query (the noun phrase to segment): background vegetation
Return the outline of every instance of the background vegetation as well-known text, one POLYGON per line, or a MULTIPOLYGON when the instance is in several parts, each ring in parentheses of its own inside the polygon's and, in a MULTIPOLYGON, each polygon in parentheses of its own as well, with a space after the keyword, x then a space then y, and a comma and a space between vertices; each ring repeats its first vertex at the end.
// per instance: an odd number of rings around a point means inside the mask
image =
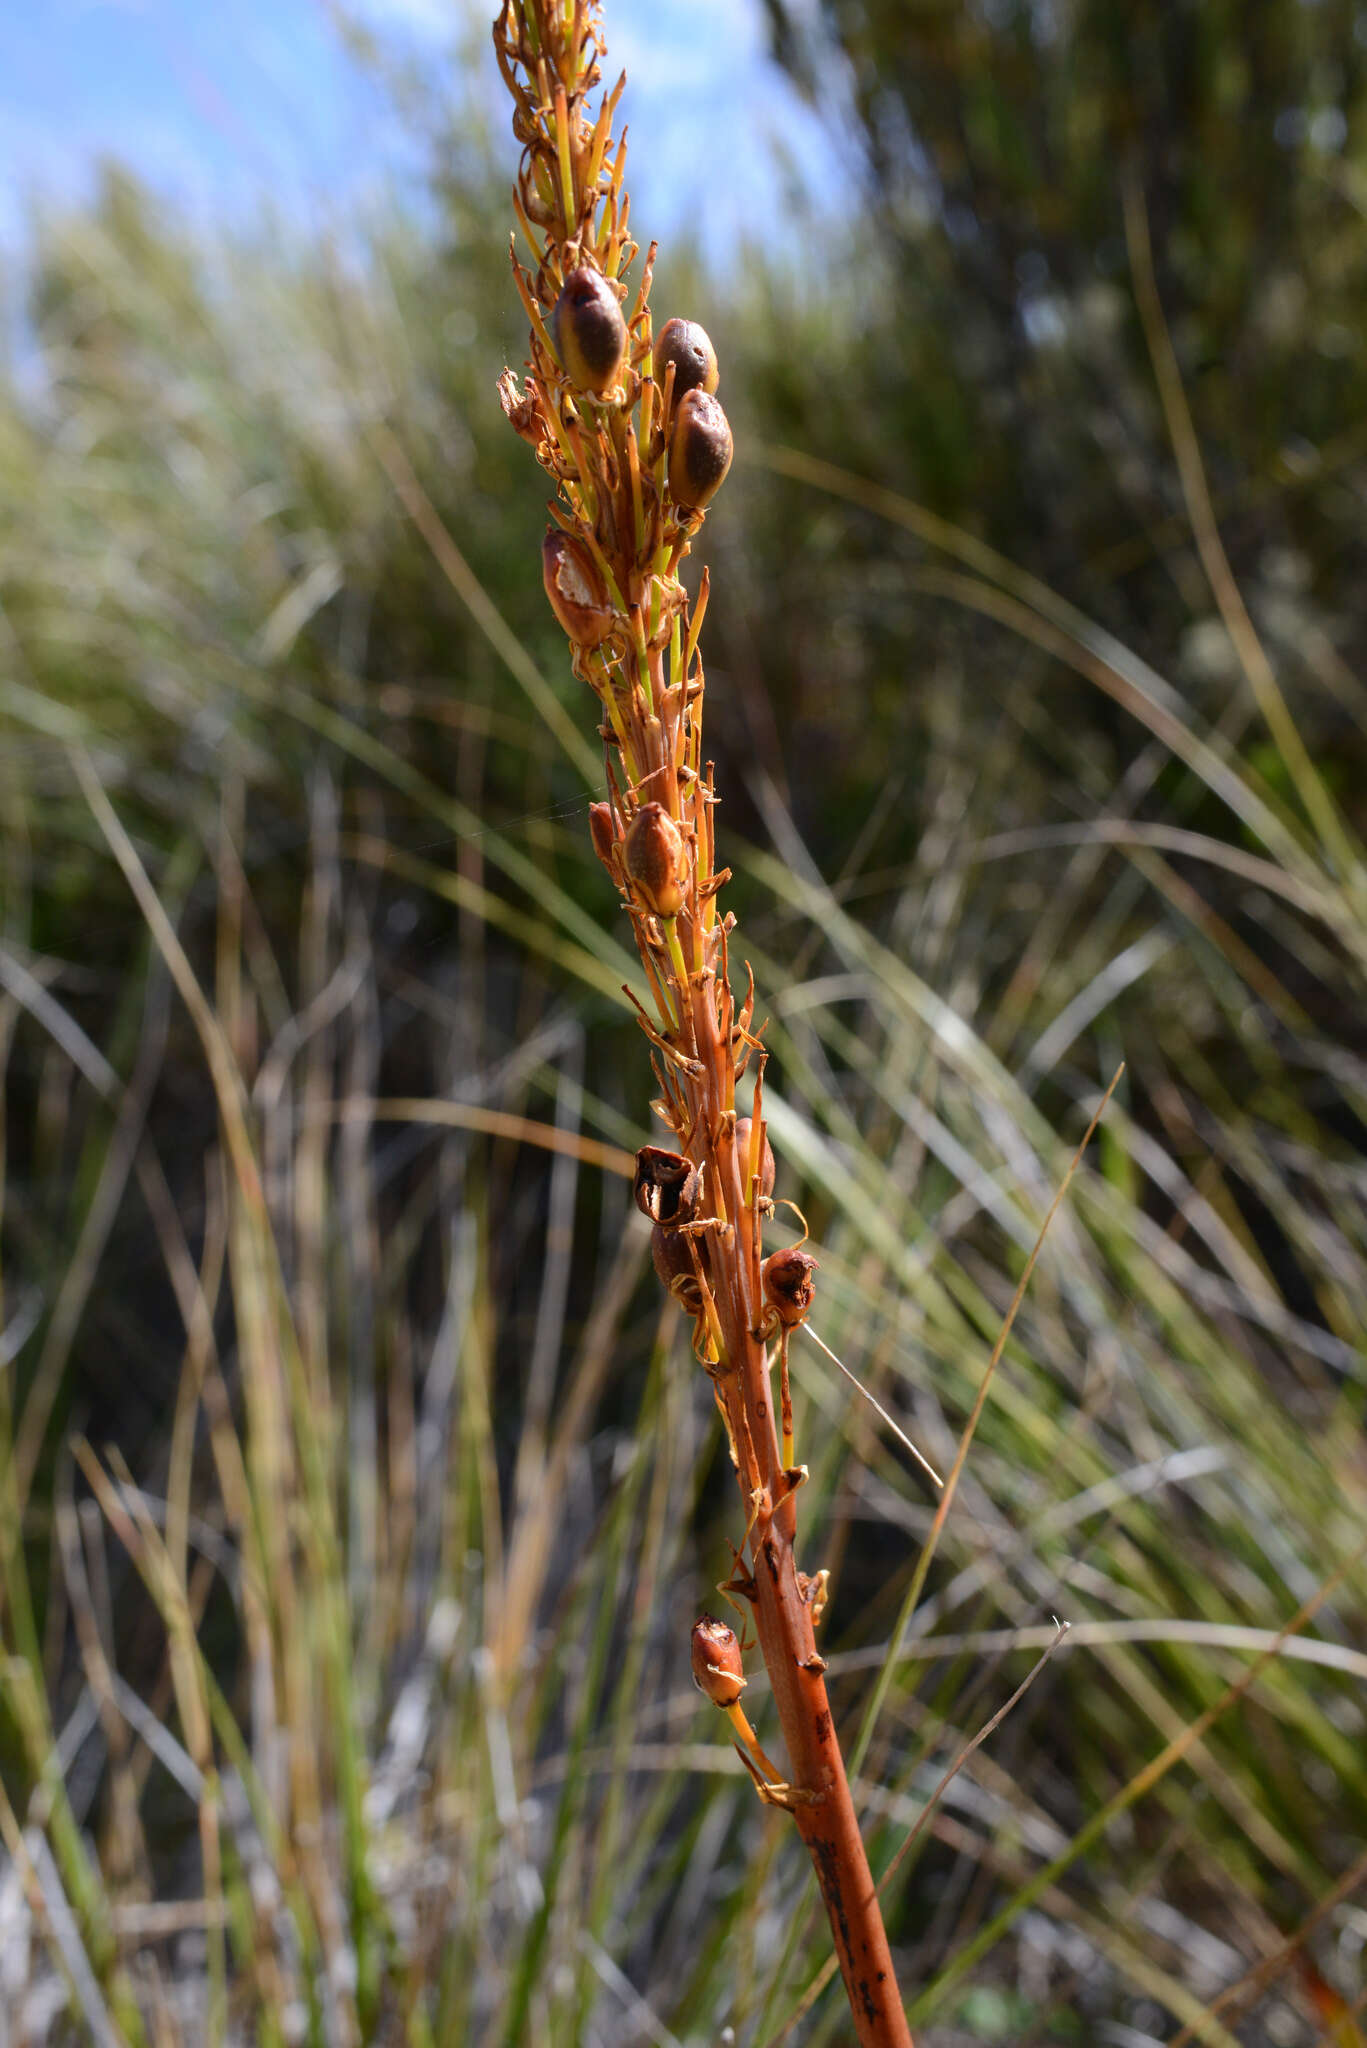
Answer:
MULTIPOLYGON (((0 394, 4 1170, 0 1489, 0 2041, 771 2042, 824 1956, 796 1843, 754 1794, 686 1679, 687 1626, 725 1572, 732 1492, 704 1389, 654 1285, 621 1167, 647 1129, 644 1051, 619 992, 630 966, 586 832, 597 754, 534 573, 542 490, 492 396, 513 333, 501 114, 471 87, 451 105, 400 103, 435 136, 428 198, 319 249, 276 229, 192 242, 117 171, 90 208, 37 221, 17 360, 0 394)), ((675 256, 655 303, 703 318, 719 347, 738 461, 710 523, 709 699, 737 908, 771 1027, 779 1179, 820 1240, 820 1331, 946 1464, 1070 1149, 1121 1058, 1127 1075, 1034 1274, 920 1605, 905 1600, 933 1507, 920 1476, 811 1350, 798 1369, 809 1566, 833 1570, 827 1639, 881 1870, 951 1761, 1066 1618, 1073 1636, 946 1793, 892 1884, 890 1925, 924 2042, 1360 2041, 1367 1587, 1361 1552, 1367 1231, 1363 717, 1367 18, 1344 4, 780 5, 775 45, 862 168, 845 219, 816 213, 784 258, 766 231, 725 277, 675 256)), ((839 1993, 788 2038, 838 2041, 839 1993)))

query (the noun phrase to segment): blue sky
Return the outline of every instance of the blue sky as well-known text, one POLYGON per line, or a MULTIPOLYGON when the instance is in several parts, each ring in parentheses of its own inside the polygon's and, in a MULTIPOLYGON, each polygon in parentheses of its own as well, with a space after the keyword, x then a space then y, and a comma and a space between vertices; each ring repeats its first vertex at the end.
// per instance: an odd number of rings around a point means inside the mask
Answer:
MULTIPOLYGON (((302 219, 336 219, 406 168, 403 141, 381 91, 347 53, 326 0, 38 0, 0 0, 0 246, 18 242, 29 194, 76 197, 90 188, 92 164, 103 155, 122 159, 195 219, 252 214, 267 195, 302 219)), ((669 234, 686 208, 717 256, 734 250, 743 213, 777 207, 782 184, 771 144, 782 133, 814 182, 828 146, 819 127, 766 60, 760 0, 607 0, 610 64, 629 70, 626 117, 640 145, 631 152, 634 224, 646 233, 669 234)), ((493 0, 353 0, 349 13, 418 62, 434 61, 464 34, 486 35, 493 0)))

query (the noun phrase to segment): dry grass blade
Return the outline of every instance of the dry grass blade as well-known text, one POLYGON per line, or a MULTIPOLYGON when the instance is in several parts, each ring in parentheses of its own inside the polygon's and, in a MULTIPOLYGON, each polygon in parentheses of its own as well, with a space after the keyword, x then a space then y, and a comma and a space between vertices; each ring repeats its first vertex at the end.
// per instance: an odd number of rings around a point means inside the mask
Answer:
POLYGON ((635 1155, 590 1137, 533 1119, 477 1105, 427 1098, 353 1098, 325 1106, 328 1119, 340 1123, 378 1121, 477 1131, 537 1147, 624 1178, 632 1178, 636 1167, 635 1155))
POLYGON ((416 475, 400 441, 389 427, 378 425, 371 429, 371 443, 399 498, 444 573, 508 669, 525 692, 533 710, 555 734, 570 759, 592 785, 596 780, 600 764, 469 566, 416 475))
POLYGON ((1242 763, 1230 763, 1218 748, 1192 730, 1181 698, 1149 665, 1097 622, 976 538, 896 492, 799 450, 775 447, 761 451, 762 459, 775 470, 867 508, 921 536, 930 545, 962 561, 974 575, 932 568, 919 572, 918 583, 999 622, 1088 678, 1143 724, 1212 789, 1238 818, 1271 850, 1286 873, 1314 895, 1320 915, 1346 937, 1353 923, 1305 843, 1293 816, 1281 809, 1269 785, 1242 763))
POLYGON ((1248 1692, 1262 1673, 1276 1661, 1283 1643, 1306 1627, 1334 1593, 1367 1558, 1367 1537, 1318 1585, 1253 1664, 1157 1754, 1085 1824, 1062 1853, 1053 1858, 1022 1885, 1005 1908, 947 1964, 932 1990, 916 2001, 923 2016, 940 2003, 1019 1914, 1027 1909, 1071 1864, 1101 1838, 1117 1816, 1134 1806, 1192 1751, 1210 1729, 1248 1692))
POLYGON ((852 1751, 852 1768, 857 1771, 865 1758, 918 1602, 953 1502, 996 1371, 1048 1232, 1123 1073, 1123 1065, 1117 1069, 1096 1108, 1054 1196, 1023 1269, 1010 1306, 982 1376, 970 1415, 960 1436, 958 1447, 892 1634, 888 1654, 877 1679, 852 1751))
POLYGON ((1123 180, 1125 229, 1137 301, 1175 454, 1188 513, 1205 574, 1261 713, 1309 817, 1345 885, 1353 886, 1361 912, 1362 850, 1353 843, 1296 726, 1228 561, 1215 519, 1200 450, 1154 276, 1147 215, 1142 189, 1132 170, 1123 180))
MULTIPOLYGON (((1315 1906, 1286 1941, 1213 1999, 1201 2019, 1214 2019, 1247 2006, 1267 1987, 1305 1958, 1310 1937, 1336 1909, 1367 1883, 1367 1850, 1319 1899, 1315 1906)), ((1174 2036, 1169 2048, 1188 2048, 1188 2044, 1202 2037, 1201 2021, 1190 2021, 1174 2036)))
POLYGON ((945 1482, 933 1466, 884 1407, 863 1383, 844 1363, 809 1324, 803 1324, 804 1332, 812 1339, 879 1416, 910 1455, 931 1480, 937 1489, 943 1489, 945 1482))

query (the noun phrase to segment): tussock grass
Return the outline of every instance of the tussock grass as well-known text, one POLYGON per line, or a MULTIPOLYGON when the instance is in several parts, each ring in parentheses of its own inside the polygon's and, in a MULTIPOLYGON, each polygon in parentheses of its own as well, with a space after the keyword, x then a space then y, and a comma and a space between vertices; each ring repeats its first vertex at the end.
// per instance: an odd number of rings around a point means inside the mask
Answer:
MULTIPOLYGON (((682 1647, 726 1523, 724 1456, 672 1323, 663 1329, 614 1149, 638 1143, 635 1033, 615 992, 630 970, 587 850, 585 771, 525 707, 537 687, 571 702, 522 554, 536 495, 491 403, 505 342, 482 324, 505 284, 492 230, 439 244, 391 223, 356 268, 240 246, 201 257, 116 183, 96 210, 43 231, 33 301, 41 386, 0 406, 5 1125, 0 1490, 0 2039, 706 2043, 774 2039, 813 1971, 804 1870, 686 1683, 682 1647), (473 340, 441 339, 451 309, 469 311, 473 340)), ((831 575, 810 578, 804 634, 819 641, 858 591, 895 688, 872 687, 860 742, 829 750, 830 812, 813 808, 801 734, 784 734, 727 827, 758 981, 775 990, 768 1106, 782 1177, 821 1245, 821 1333, 946 1467, 1017 1279, 1075 1141, 1120 1056, 1128 1075, 1054 1226, 1004 1356, 923 1599, 903 1608, 934 1506, 920 1477, 812 1348, 795 1353, 799 1436, 813 1464, 807 1519, 838 1594, 826 1628, 837 1712, 867 1738, 856 1789, 881 1871, 951 1758, 1024 1676, 1055 1613, 1075 1626, 1029 1694, 950 1787, 885 1899, 924 2040, 966 2041, 1355 2039, 1319 1979, 1353 1999, 1363 1829, 1364 1073, 1355 1035, 1365 945, 1355 821, 1256 725, 1251 694, 1184 695, 1105 626, 897 494, 775 446, 746 469, 743 419, 731 507, 760 558, 797 481, 831 575), (1117 778, 1076 707, 1101 691, 1129 751, 1117 778), (916 755, 882 807, 862 801, 860 748, 897 758, 916 755), (906 635, 931 619, 935 660, 922 666, 906 635)), ((783 644, 761 577, 717 614, 739 703, 757 703, 745 646, 783 644)), ((829 1997, 800 2024, 804 2042, 841 2038, 829 1997)))

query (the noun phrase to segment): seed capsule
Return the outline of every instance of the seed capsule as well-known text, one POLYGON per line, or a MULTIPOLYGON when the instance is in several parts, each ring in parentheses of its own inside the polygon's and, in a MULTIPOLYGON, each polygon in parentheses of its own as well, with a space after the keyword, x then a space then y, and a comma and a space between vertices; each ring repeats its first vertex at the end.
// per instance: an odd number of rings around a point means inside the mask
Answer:
POLYGON ((669 489, 676 503, 687 510, 701 509, 708 504, 727 474, 732 459, 733 445, 731 431, 724 412, 717 400, 703 389, 690 390, 676 409, 671 435, 668 473, 669 489))
POLYGON ((634 1197, 638 1207, 653 1223, 668 1228, 692 1221, 696 1213, 700 1183, 698 1170, 683 1154, 647 1145, 638 1152, 634 1185, 634 1197))
POLYGON ((691 1662, 693 1679, 698 1688, 714 1705, 724 1709, 736 1704, 745 1686, 740 1647, 734 1629, 706 1613, 694 1623, 691 1639, 691 1662))
POLYGON ((617 296, 602 273, 585 264, 568 273, 551 317, 556 348, 567 376, 575 388, 601 395, 616 383, 627 345, 626 325, 617 296))
POLYGON ((805 1320, 813 1301, 815 1289, 812 1277, 818 1263, 812 1256, 794 1246, 776 1251, 763 1264, 761 1276, 765 1298, 785 1330, 795 1328, 805 1320))
POLYGON ((698 388, 709 394, 715 392, 720 379, 717 358, 709 337, 700 324, 680 318, 671 318, 662 328, 655 344, 653 359, 653 380, 663 389, 669 364, 674 364, 674 398, 676 405, 688 391, 698 388))
POLYGON ((666 1290, 686 1313, 696 1315, 702 1311, 703 1299, 689 1243, 696 1245, 698 1259, 704 1273, 708 1271, 706 1243, 701 1239, 691 1239, 677 1230, 666 1229, 657 1224, 651 1234, 651 1253, 656 1272, 666 1290))
MULTIPOLYGON (((735 1137, 738 1158, 743 1182, 747 1174, 751 1148, 752 1119, 746 1115, 737 1119, 735 1137)), ((766 1134, 763 1144, 759 1177, 761 1197, 766 1199, 772 1196, 776 1174, 775 1158, 766 1134)))
POLYGON ((627 875, 650 910, 662 917, 675 917, 684 905, 685 847, 682 832, 660 803, 653 801, 640 806, 628 827, 623 843, 623 859, 627 875))
POLYGON ((550 528, 543 539, 543 581, 552 609, 568 637, 582 648, 598 647, 613 629, 616 615, 607 603, 604 586, 591 557, 562 531, 550 528))
POLYGON ((595 852, 610 874, 616 878, 614 852, 616 841, 615 825, 612 807, 606 802, 590 803, 589 810, 589 821, 591 841, 595 852))

